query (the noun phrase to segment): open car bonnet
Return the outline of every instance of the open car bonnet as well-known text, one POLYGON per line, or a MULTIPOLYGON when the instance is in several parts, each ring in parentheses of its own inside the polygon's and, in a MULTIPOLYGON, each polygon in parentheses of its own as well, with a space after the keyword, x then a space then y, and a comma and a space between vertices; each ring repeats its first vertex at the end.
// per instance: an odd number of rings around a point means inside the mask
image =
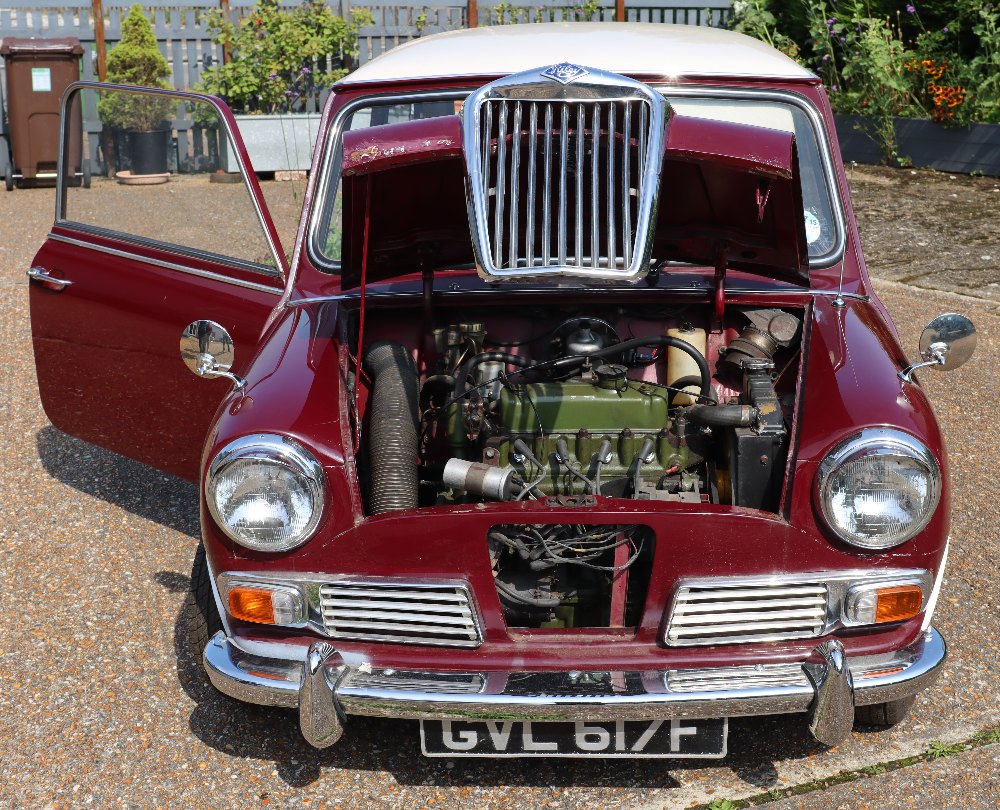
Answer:
MULTIPOLYGON (((808 286, 808 257, 795 137, 791 133, 754 126, 694 118, 668 108, 658 192, 652 214, 651 257, 652 266, 670 262, 714 266, 723 258, 729 266, 770 278, 808 286)), ((467 192, 469 181, 463 149, 462 119, 457 115, 376 126, 343 135, 343 231, 342 274, 344 288, 359 286, 366 255, 368 283, 424 271, 466 267, 478 264, 470 232, 470 216, 475 216, 467 192)), ((518 193, 537 210, 544 204, 541 189, 530 198, 523 186, 518 193)), ((541 223, 529 230, 535 245, 543 239, 541 223)), ((581 243, 589 244, 588 218, 581 218, 585 232, 581 243)), ((551 275, 541 271, 532 275, 523 268, 520 279, 551 275)), ((527 203, 522 201, 520 216, 523 229, 527 203)), ((513 139, 508 134, 504 146, 511 153, 513 139)), ((600 273, 589 272, 588 280, 601 279, 600 273)), ((558 208, 555 189, 549 204, 558 208)), ((500 216, 511 217, 509 203, 500 216)), ((572 231, 574 223, 570 214, 567 230, 572 231)), ((564 277, 578 275, 571 271, 559 273, 564 277)), ((494 155, 500 145, 491 143, 494 155)))

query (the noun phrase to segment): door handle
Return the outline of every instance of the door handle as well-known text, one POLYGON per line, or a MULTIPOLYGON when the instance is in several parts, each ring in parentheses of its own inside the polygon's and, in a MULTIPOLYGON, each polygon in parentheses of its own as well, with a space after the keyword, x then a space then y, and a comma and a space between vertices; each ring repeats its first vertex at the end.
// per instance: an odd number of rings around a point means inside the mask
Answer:
POLYGON ((58 278, 48 274, 45 269, 38 267, 32 267, 26 272, 29 279, 55 285, 62 289, 74 283, 68 279, 58 278))

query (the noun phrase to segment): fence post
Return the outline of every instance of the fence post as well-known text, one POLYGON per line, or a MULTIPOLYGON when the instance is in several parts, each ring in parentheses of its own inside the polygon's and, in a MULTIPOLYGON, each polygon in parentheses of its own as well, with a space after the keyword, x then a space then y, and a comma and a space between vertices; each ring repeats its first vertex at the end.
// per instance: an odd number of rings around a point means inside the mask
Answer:
POLYGON ((615 11, 615 22, 626 22, 625 0, 616 0, 615 11))
POLYGON ((103 82, 107 81, 107 61, 104 18, 102 4, 102 0, 92 0, 92 8, 94 21, 95 43, 97 59, 98 77, 99 81, 103 82))
MULTIPOLYGON (((219 0, 220 4, 220 8, 222 12, 225 23, 230 23, 230 13, 229 0, 219 0)), ((229 63, 231 56, 228 42, 223 44, 223 63, 225 64, 229 63)))
POLYGON ((475 28, 478 24, 478 4, 477 0, 467 0, 467 28, 475 28))

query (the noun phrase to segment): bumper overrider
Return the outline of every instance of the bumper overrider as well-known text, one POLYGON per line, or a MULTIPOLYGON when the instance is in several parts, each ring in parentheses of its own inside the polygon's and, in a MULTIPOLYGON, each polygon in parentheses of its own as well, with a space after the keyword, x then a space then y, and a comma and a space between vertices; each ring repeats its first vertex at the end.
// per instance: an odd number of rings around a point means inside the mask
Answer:
POLYGON ((312 643, 304 661, 264 658, 244 652, 221 631, 212 638, 203 654, 211 683, 222 693, 249 703, 298 709, 302 734, 316 748, 326 748, 339 740, 347 715, 433 720, 597 721, 612 720, 698 719, 807 712, 811 734, 821 744, 838 745, 851 733, 855 707, 899 700, 926 688, 936 679, 948 652, 943 638, 932 626, 907 646, 889 654, 849 658, 838 639, 823 641, 804 662, 793 664, 764 664, 698 669, 623 671, 509 672, 422 672, 348 664, 329 642, 312 643))

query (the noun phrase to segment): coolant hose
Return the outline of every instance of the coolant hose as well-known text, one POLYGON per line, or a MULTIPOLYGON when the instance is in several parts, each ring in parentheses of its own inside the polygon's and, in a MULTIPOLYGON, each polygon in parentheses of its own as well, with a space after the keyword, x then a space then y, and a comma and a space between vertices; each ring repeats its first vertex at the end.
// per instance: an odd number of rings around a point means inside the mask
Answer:
POLYGON ((621 354, 631 349, 648 346, 666 346, 678 349, 686 353, 694 360, 698 367, 700 376, 700 397, 711 400, 711 374, 706 359, 695 347, 683 340, 669 336, 651 336, 631 339, 607 347, 586 356, 573 356, 565 358, 552 366, 570 368, 580 365, 593 357, 605 357, 621 354))
POLYGON ((685 412, 688 419, 702 425, 714 427, 749 427, 754 424, 758 416, 758 409, 752 406, 736 404, 716 405, 695 404, 687 408, 685 412))
POLYGON ((485 362, 495 362, 499 361, 525 368, 531 365, 528 360, 520 356, 505 352, 487 352, 474 355, 463 363, 456 374, 453 401, 459 401, 464 395, 466 391, 467 379, 478 365, 485 362))
POLYGON ((363 364, 372 381, 368 413, 369 428, 368 443, 370 473, 369 512, 374 515, 392 511, 418 507, 418 473, 417 468, 418 446, 418 375, 415 363, 405 347, 392 341, 378 341, 365 352, 363 364))

